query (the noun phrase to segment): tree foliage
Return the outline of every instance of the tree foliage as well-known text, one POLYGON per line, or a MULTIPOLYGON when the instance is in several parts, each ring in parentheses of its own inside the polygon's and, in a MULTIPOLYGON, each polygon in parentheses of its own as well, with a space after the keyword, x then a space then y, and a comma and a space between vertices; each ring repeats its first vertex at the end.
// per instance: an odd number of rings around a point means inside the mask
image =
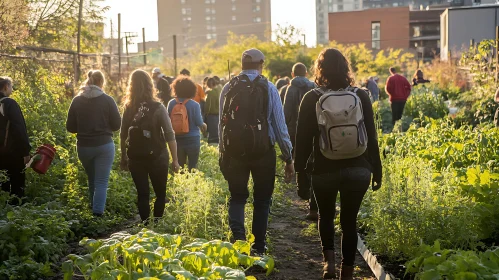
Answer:
POLYGON ((17 44, 21 43, 28 35, 27 22, 28 8, 25 0, 0 0, 0 30, 2 30, 0 33, 0 50, 6 50, 17 44))
MULTIPOLYGON (((46 47, 51 47, 69 50, 76 50, 76 45, 77 29, 79 9, 79 0, 28 0, 31 10, 29 17, 29 29, 30 43, 46 47)), ((103 31, 103 14, 108 8, 101 5, 104 0, 83 0, 82 52, 94 52, 102 49, 103 31)))

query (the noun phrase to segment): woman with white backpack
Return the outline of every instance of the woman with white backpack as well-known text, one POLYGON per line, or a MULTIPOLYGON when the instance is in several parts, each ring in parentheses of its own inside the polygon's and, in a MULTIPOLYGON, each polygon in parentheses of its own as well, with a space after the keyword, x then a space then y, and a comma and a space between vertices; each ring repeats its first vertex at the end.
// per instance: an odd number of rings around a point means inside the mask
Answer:
MULTIPOLYGON (((372 106, 368 93, 361 89, 352 87, 354 81, 349 62, 338 50, 330 48, 322 51, 315 62, 315 73, 317 88, 307 93, 301 102, 298 119, 295 153, 295 169, 298 176, 306 176, 305 169, 309 158, 313 151, 314 161, 312 175, 312 185, 319 208, 319 228, 325 264, 323 278, 332 279, 336 277, 335 269, 334 224, 336 205, 336 196, 340 193, 341 214, 340 221, 343 232, 342 241, 342 258, 340 279, 353 279, 353 274, 357 240, 356 227, 357 215, 364 196, 368 189, 373 175, 373 191, 381 188, 382 169, 372 106)), ((309 199, 310 191, 308 187, 298 185, 298 195, 303 199, 309 199)))

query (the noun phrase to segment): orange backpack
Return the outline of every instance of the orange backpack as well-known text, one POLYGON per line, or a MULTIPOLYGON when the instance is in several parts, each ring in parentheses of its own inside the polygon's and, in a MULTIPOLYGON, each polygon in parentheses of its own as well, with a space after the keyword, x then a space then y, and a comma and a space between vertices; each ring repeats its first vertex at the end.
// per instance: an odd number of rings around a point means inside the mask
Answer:
POLYGON ((187 109, 185 105, 190 99, 185 100, 184 102, 180 102, 178 98, 175 99, 176 103, 175 106, 174 106, 170 115, 171 120, 173 129, 176 135, 183 135, 188 133, 189 131, 189 121, 188 116, 187 109))

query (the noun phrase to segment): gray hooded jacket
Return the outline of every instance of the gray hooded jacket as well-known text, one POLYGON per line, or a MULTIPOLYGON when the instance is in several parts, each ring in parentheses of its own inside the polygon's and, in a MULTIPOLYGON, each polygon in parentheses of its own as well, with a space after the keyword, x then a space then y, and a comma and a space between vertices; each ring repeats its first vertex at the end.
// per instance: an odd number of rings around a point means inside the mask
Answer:
POLYGON ((114 131, 120 130, 121 120, 118 108, 113 98, 106 94, 98 86, 88 86, 83 88, 79 95, 74 98, 69 109, 66 127, 69 132, 77 134, 78 146, 87 147, 95 147, 107 144, 113 141, 112 137, 114 131))
POLYGON ((306 77, 300 76, 293 78, 287 90, 284 101, 284 110, 285 118, 289 133, 292 138, 292 142, 294 143, 294 139, 296 132, 298 121, 298 116, 299 108, 301 101, 306 93, 314 88, 315 88, 315 84, 307 79, 306 77))

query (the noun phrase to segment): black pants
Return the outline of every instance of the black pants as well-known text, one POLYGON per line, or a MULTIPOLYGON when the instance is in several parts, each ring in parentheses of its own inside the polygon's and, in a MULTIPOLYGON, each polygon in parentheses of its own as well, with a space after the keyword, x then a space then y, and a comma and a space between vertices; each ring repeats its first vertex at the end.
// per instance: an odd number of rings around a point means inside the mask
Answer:
POLYGON ((342 264, 350 266, 354 265, 357 241, 356 225, 358 212, 360 208, 363 198, 369 186, 371 173, 367 168, 345 168, 332 173, 317 175, 312 175, 312 183, 319 209, 319 229, 323 251, 326 250, 334 250, 334 223, 336 207, 336 198, 339 191, 340 194, 340 205, 341 209, 340 220, 342 231, 342 264))
POLYGON ((404 109, 406 102, 407 101, 392 101, 391 105, 392 115, 392 123, 395 124, 395 122, 401 119, 403 114, 404 109))
MULTIPOLYGON (((302 182, 298 182, 301 186, 305 185, 309 185, 310 187, 311 193, 311 197, 309 203, 309 209, 312 211, 318 211, 318 207, 315 198, 312 185, 311 184, 311 174, 313 167, 313 153, 312 153, 307 163, 306 169, 305 171, 307 174, 307 176, 301 176, 300 179, 304 181, 302 182)), ((294 134, 290 134, 290 137, 292 144, 293 147, 292 154, 294 158, 294 149, 296 141, 296 135, 294 134)))
POLYGON ((7 172, 8 181, 1 183, 0 184, 2 190, 7 192, 20 198, 24 197, 25 183, 25 179, 26 177, 24 171, 25 166, 23 157, 15 156, 0 156, 0 170, 7 172))
POLYGON ((129 168, 138 193, 138 207, 140 216, 143 221, 147 220, 150 215, 149 201, 150 197, 149 178, 150 178, 156 197, 156 200, 154 204, 154 217, 159 218, 163 216, 166 200, 166 187, 168 174, 169 156, 168 152, 165 149, 158 158, 151 160, 129 160, 129 168))
POLYGON ((254 205, 253 215, 252 232, 255 237, 254 249, 261 253, 265 252, 265 245, 270 205, 275 183, 276 161, 276 153, 273 149, 259 160, 243 161, 231 158, 223 160, 222 167, 222 171, 229 184, 230 197, 229 206, 229 223, 233 236, 235 240, 246 240, 246 235, 244 223, 245 219, 245 205, 249 196, 248 185, 250 173, 254 183, 253 191, 254 205))

